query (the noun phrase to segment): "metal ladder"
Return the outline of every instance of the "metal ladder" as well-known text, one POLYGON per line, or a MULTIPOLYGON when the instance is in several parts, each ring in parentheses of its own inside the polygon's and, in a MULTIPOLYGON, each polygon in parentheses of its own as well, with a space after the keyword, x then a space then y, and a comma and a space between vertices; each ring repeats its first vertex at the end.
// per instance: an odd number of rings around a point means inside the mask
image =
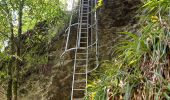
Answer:
POLYGON ((80 100, 84 99, 81 97, 85 94, 83 93, 87 93, 87 88, 86 90, 87 85, 87 81, 88 67, 88 43, 89 35, 88 37, 89 31, 89 0, 81 0, 81 5, 83 5, 79 8, 81 9, 80 12, 79 33, 78 41, 76 47, 74 63, 73 75, 72 88, 71 96, 71 100, 80 100))
POLYGON ((97 16, 96 9, 92 9, 96 7, 96 0, 79 0, 78 4, 74 4, 76 0, 72 0, 73 2, 72 1, 73 9, 75 6, 75 9, 72 10, 72 14, 71 14, 69 27, 66 29, 67 35, 66 43, 64 52, 63 52, 60 57, 61 63, 61 67, 67 57, 67 55, 65 55, 71 51, 74 51, 74 57, 73 74, 72 72, 73 76, 71 94, 71 100, 83 100, 83 98, 87 92, 87 85, 88 73, 90 73, 95 70, 98 66, 99 65, 98 58, 98 33, 97 28, 98 30, 97 21, 97 16), (69 46, 72 45, 73 45, 71 41, 75 32, 72 32, 73 28, 74 30, 76 26, 77 37, 76 38, 76 45, 72 47, 69 46), (93 67, 89 65, 92 58, 94 61, 95 68, 90 68, 88 67, 93 67), (73 22, 73 17, 76 13, 77 15, 77 23, 73 22), (93 58, 90 57, 93 56, 93 58), (74 5, 79 5, 77 6, 74 5), (77 8, 78 6, 78 10, 77 8))

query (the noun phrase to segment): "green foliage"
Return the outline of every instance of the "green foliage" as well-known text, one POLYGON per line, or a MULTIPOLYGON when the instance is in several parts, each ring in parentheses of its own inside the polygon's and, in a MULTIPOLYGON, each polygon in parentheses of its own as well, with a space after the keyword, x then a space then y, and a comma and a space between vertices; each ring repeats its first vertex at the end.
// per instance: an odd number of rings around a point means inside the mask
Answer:
POLYGON ((166 88, 167 88, 166 91, 163 92, 164 97, 168 100, 169 98, 170 100, 169 92, 170 94, 170 84, 168 84, 166 88))
POLYGON ((144 0, 143 4, 144 2, 144 4, 139 11, 142 12, 142 15, 140 15, 142 22, 146 22, 144 21, 147 20, 151 18, 152 16, 156 16, 158 18, 159 16, 159 19, 158 19, 161 23, 166 20, 167 23, 169 19, 168 18, 169 12, 170 14, 169 10, 170 2, 169 0, 144 0))
POLYGON ((114 57, 112 61, 106 62, 102 65, 102 71, 98 72, 101 76, 97 79, 101 81, 95 81, 89 84, 88 91, 88 97, 87 95, 88 100, 107 100, 99 98, 101 94, 106 94, 106 91, 101 90, 110 90, 108 97, 113 98, 113 100, 118 100, 122 99, 127 100, 131 99, 136 100, 142 99, 147 100, 156 100, 169 99, 169 93, 170 95, 169 88, 169 74, 165 74, 169 71, 168 67, 169 67, 168 61, 169 63, 169 55, 170 57, 169 50, 170 33, 169 31, 170 27, 169 20, 169 14, 170 0, 145 0, 143 5, 139 11, 142 12, 140 16, 140 28, 137 35, 133 33, 127 32, 121 32, 129 37, 126 38, 114 47, 114 51, 113 53, 114 57))
POLYGON ((102 1, 104 0, 98 0, 96 8, 98 9, 98 8, 102 7, 104 2, 102 1))
POLYGON ((34 28, 32 27, 36 24, 35 23, 46 20, 49 24, 51 21, 55 21, 53 20, 57 21, 61 20, 63 17, 64 13, 61 7, 62 7, 62 5, 59 1, 59 0, 33 0, 29 1, 31 0, 26 0, 24 12, 25 12, 24 15, 25 19, 24 20, 24 25, 27 25, 23 27, 31 27, 28 29, 34 28))
MULTIPOLYGON (((23 33, 27 33, 27 31, 32 30, 30 29, 35 30, 28 34, 33 34, 33 38, 27 37, 25 38, 27 39, 22 41, 26 41, 26 44, 23 44, 28 46, 34 44, 34 46, 42 43, 42 41, 44 41, 43 43, 47 43, 46 46, 51 40, 51 39, 63 25, 65 21, 67 18, 66 12, 63 10, 65 6, 58 0, 25 0, 25 2, 23 12, 23 26, 22 24, 23 29, 23 33), (42 23, 38 25, 40 26, 35 26, 38 24, 36 23, 42 23), (44 25, 46 25, 46 27, 41 27, 44 25)), ((13 23, 14 27, 14 34, 17 35, 18 27, 18 15, 19 1, 15 0, 1 0, 0 3, 0 20, 1 18, 0 25, 0 48, 1 50, 5 48, 4 43, 5 41, 9 41, 10 33, 10 23, 13 23)), ((8 44, 7 44, 8 46, 10 45, 8 44)), ((38 46, 37 49, 39 48, 38 46)))
MULTIPOLYGON (((41 65, 43 64, 47 64, 48 60, 48 56, 49 48, 51 40, 62 27, 63 29, 63 27, 65 23, 68 19, 67 12, 63 10, 65 9, 65 5, 60 2, 60 0, 25 0, 23 8, 23 16, 21 20, 23 21, 22 26, 21 25, 22 29, 21 39, 20 40, 18 35, 19 23, 19 16, 20 0, 0 0, 0 33, 0 80, 2 81, 1 79, 6 82, 10 80, 16 81, 16 80, 20 82, 21 76, 22 78, 25 73, 30 72, 30 69, 35 69, 41 65), (16 51, 19 49, 21 50, 21 55, 16 51), (21 62, 21 67, 17 62, 16 64, 16 60, 21 62), (11 38, 12 34, 13 32, 14 34, 14 40, 11 38), (20 43, 21 44, 21 48, 17 45, 20 43), (17 73, 20 74, 20 77, 17 77, 17 73), (14 46, 14 48, 12 48, 12 43, 14 46), (20 67, 16 66, 14 65, 19 65, 20 67), (16 56, 20 55, 20 57, 16 56), (8 76, 7 74, 8 71, 8 76), (18 78, 19 80, 16 79, 18 78)), ((16 91, 15 87, 17 88, 17 84, 15 81, 16 85, 14 86, 13 86, 16 91)), ((13 93, 18 93, 15 91, 13 91, 13 93)), ((8 84, 8 88, 9 86, 9 82, 8 84)))
POLYGON ((167 7, 170 5, 170 1, 168 0, 145 0, 144 3, 144 5, 142 7, 146 8, 144 9, 147 10, 148 14, 153 14, 160 13, 160 11, 163 15, 166 11, 168 11, 169 8, 167 7))

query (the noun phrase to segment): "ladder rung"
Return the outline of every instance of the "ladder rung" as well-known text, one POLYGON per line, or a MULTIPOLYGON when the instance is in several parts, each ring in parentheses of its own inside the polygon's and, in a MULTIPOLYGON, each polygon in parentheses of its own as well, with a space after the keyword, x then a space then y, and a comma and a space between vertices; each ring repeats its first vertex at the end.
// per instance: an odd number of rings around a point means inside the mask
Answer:
POLYGON ((82 17, 82 19, 87 20, 87 17, 82 17))
MULTIPOLYGON (((87 20, 88 16, 84 17, 84 18, 86 18, 86 19, 82 19, 82 21, 89 21, 87 20)), ((83 17, 83 16, 82 16, 83 17)))
POLYGON ((81 25, 83 26, 80 27, 88 29, 88 27, 86 26, 81 25))
POLYGON ((87 49, 87 47, 80 47, 77 49, 87 49))
POLYGON ((81 25, 87 25, 87 23, 81 23, 81 25))
POLYGON ((83 10, 83 14, 88 12, 88 10, 84 9, 83 10))
POLYGON ((88 23, 88 21, 81 21, 84 23, 88 23))
POLYGON ((87 13, 82 13, 87 15, 89 14, 87 13))
POLYGON ((81 29, 81 31, 83 31, 87 32, 87 29, 81 29))
POLYGON ((87 9, 88 11, 89 7, 83 7, 83 9, 87 9))
POLYGON ((89 17, 87 16, 81 16, 87 18, 89 17))
POLYGON ((85 11, 88 11, 88 8, 84 8, 81 10, 85 11))
POLYGON ((83 7, 89 7, 89 5, 85 4, 83 4, 83 7))
POLYGON ((80 28, 84 30, 89 28, 82 28, 80 28))
POLYGON ((85 73, 76 73, 74 74, 83 75, 87 73, 85 73))
POLYGON ((75 59, 78 60, 88 60, 86 59, 75 59))
POLYGON ((87 26, 83 24, 83 25, 80 26, 83 28, 89 29, 87 28, 89 28, 87 24, 87 26))
POLYGON ((82 19, 82 21, 89 21, 86 19, 82 19))
POLYGON ((88 13, 83 13, 83 15, 88 15, 88 13))
POLYGON ((87 45, 87 42, 80 42, 81 44, 85 44, 86 43, 87 45))
POLYGON ((84 91, 86 89, 74 89, 72 90, 79 91, 84 91))
POLYGON ((80 29, 86 30, 89 28, 82 28, 80 29))
POLYGON ((83 34, 87 34, 89 32, 80 32, 83 34))
POLYGON ((86 37, 80 37, 83 38, 88 38, 86 37))
POLYGON ((86 53, 76 53, 79 54, 88 54, 86 53))
POLYGON ((84 16, 88 18, 88 15, 82 15, 84 16))
POLYGON ((85 82, 86 82, 86 79, 81 79, 83 80, 75 80, 76 83, 85 82))
POLYGON ((84 31, 80 33, 84 34, 87 34, 89 32, 86 31, 84 31))
POLYGON ((88 11, 87 10, 83 10, 83 13, 87 13, 88 11))
POLYGON ((89 6, 85 6, 82 8, 89 8, 89 6))
POLYGON ((83 47, 79 47, 78 49, 86 49, 88 47, 85 46, 81 46, 83 47))

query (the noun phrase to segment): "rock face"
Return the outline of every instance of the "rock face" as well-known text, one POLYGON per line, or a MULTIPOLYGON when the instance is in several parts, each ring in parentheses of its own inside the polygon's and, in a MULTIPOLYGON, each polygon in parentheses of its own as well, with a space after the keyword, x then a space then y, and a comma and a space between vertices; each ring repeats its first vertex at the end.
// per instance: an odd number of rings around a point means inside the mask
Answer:
POLYGON ((136 22, 137 24, 137 19, 135 19, 136 12, 138 9, 140 2, 141 4, 140 0, 106 0, 104 7, 102 7, 99 11, 99 19, 98 17, 99 21, 99 33, 100 49, 101 59, 104 60, 112 58, 111 53, 113 46, 120 41, 120 39, 124 37, 119 32, 129 31, 134 32, 136 32, 137 28, 136 22))
MULTIPOLYGON (((21 84, 20 90, 19 92, 20 96, 20 100, 69 100, 70 98, 71 89, 72 75, 72 70, 73 60, 72 60, 74 52, 69 52, 66 57, 67 59, 64 63, 62 67, 60 64, 60 56, 63 51, 62 51, 64 40, 63 36, 62 35, 59 39, 53 42, 49 56, 49 66, 44 67, 41 69, 45 70, 40 73, 32 73, 23 84, 21 84), (46 70, 51 70, 47 72, 49 73, 43 73, 47 71, 46 70)), ((100 49, 99 47, 100 55, 100 60, 108 60, 113 57, 111 55, 112 48, 122 37, 122 35, 119 35, 118 32, 127 31, 136 31, 136 20, 134 17, 136 13, 135 13, 138 7, 137 5, 140 4, 140 0, 106 0, 105 4, 99 11, 98 20, 99 18, 99 41, 100 49)), ((72 38, 71 42, 74 42, 74 38, 72 38)))
POLYGON ((140 0, 106 0, 106 2, 103 8, 102 8, 100 13, 101 13, 99 24, 101 26, 105 29, 107 29, 113 27, 121 27, 127 25, 131 23, 131 24, 135 23, 135 20, 133 18, 135 17, 135 13, 138 7, 138 5, 140 2, 140 0))

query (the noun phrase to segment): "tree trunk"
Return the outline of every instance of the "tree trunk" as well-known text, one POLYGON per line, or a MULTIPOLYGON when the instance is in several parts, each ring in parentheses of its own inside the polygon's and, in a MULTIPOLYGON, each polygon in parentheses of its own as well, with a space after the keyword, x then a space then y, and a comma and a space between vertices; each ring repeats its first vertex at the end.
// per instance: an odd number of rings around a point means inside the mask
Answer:
MULTIPOLYGON (((12 85, 13 81, 12 74, 12 67, 15 60, 15 59, 13 56, 10 61, 7 70, 8 68, 8 75, 9 77, 8 81, 7 94, 7 100, 12 100, 12 85)), ((14 36, 13 29, 13 25, 14 24, 10 23, 11 37, 10 36, 11 45, 10 43, 11 49, 10 53, 11 51, 11 55, 14 55, 15 54, 14 41, 14 36)))
MULTIPOLYGON (((14 27, 12 21, 12 16, 10 11, 9 10, 8 5, 5 0, 1 1, 5 4, 4 10, 7 14, 7 18, 10 28, 10 35, 11 33, 10 40, 10 55, 14 55, 15 53, 15 51, 14 42, 15 44, 14 39, 14 27)), ((13 97, 12 93, 13 77, 12 69, 14 64, 13 64, 15 60, 15 59, 13 56, 10 60, 8 65, 7 66, 7 72, 8 76, 7 85, 7 92, 6 97, 7 95, 7 100, 12 100, 12 95, 13 97)))
MULTIPOLYGON (((22 18, 23 14, 24 0, 20 0, 19 3, 19 7, 18 16, 19 14, 18 23, 18 32, 17 47, 17 56, 21 58, 21 41, 22 27, 22 18)), ((21 63, 20 65, 20 61, 18 58, 16 61, 16 78, 14 79, 16 79, 14 83, 14 100, 18 100, 18 87, 19 73, 20 67, 21 63)))

